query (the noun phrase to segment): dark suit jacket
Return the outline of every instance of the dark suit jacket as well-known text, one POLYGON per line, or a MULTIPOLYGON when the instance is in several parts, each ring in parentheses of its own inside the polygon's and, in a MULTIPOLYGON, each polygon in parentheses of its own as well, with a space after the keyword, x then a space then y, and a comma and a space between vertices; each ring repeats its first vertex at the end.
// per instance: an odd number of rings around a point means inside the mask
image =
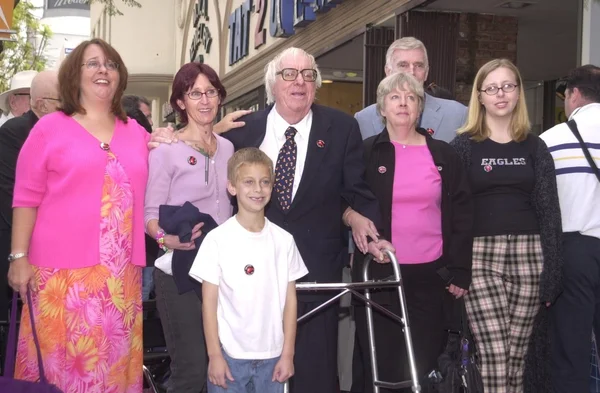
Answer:
POLYGON ((10 119, 0 127, 0 225, 0 229, 10 229, 12 225, 12 204, 15 181, 15 176, 17 160, 20 151, 31 130, 38 120, 38 117, 30 110, 21 116, 10 119))
POLYGON ((5 320, 8 313, 7 279, 8 265, 7 258, 11 250, 12 210, 12 206, 17 159, 20 151, 31 130, 38 120, 37 116, 30 110, 21 116, 10 119, 3 124, 0 128, 0 320, 5 320))
MULTIPOLYGON (((215 220, 209 215, 201 212, 191 202, 186 202, 183 206, 159 205, 159 226, 168 234, 177 235, 182 243, 190 242, 192 234, 193 227, 201 222, 205 222, 202 228, 202 235, 195 239, 195 249, 189 251, 179 250, 174 250, 172 260, 172 272, 179 294, 194 290, 200 299, 202 298, 201 288, 201 284, 189 276, 189 271, 194 261, 201 244, 208 232, 217 227, 215 220)), ((165 253, 161 250, 158 255, 162 255, 165 253)))
MULTIPOLYGON (((287 212, 283 212, 273 195, 266 211, 267 218, 292 234, 309 272, 302 280, 309 282, 342 282, 342 269, 348 258, 347 247, 343 240, 342 208, 344 202, 379 225, 381 221, 379 207, 375 197, 364 180, 363 144, 357 122, 354 118, 337 110, 314 104, 312 108, 313 116, 305 165, 298 189, 291 206, 287 212)), ((243 127, 228 132, 222 135, 232 142, 236 150, 246 147, 259 147, 265 136, 268 112, 273 108, 272 107, 248 115, 241 119, 247 124, 243 127)))

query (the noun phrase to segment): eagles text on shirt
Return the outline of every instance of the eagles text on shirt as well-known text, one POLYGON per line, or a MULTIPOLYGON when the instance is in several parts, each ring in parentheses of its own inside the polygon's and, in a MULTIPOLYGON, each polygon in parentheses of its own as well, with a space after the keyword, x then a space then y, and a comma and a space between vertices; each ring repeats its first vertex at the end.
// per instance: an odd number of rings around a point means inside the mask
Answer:
POLYGON ((508 166, 515 165, 526 165, 526 158, 514 158, 510 159, 506 158, 483 158, 481 162, 481 166, 494 165, 500 165, 500 166, 504 165, 508 166))

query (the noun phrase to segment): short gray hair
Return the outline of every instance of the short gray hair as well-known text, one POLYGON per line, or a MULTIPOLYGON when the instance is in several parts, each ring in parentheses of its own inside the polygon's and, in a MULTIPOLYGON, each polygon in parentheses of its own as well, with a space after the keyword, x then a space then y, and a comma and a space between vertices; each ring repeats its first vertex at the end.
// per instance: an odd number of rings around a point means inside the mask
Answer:
POLYGON ((427 51, 422 41, 419 40, 413 37, 404 37, 394 41, 389 47, 386 54, 386 66, 392 68, 392 61, 393 53, 397 50, 406 50, 421 49, 424 54, 425 66, 428 67, 428 58, 427 51))
POLYGON ((275 98, 273 90, 277 76, 277 72, 281 71, 281 64, 286 56, 294 56, 299 54, 307 57, 311 63, 311 67, 317 71, 317 79, 313 82, 308 83, 315 83, 317 89, 321 87, 322 82, 322 78, 314 57, 302 49, 294 47, 290 47, 280 53, 265 66, 265 88, 267 96, 267 104, 275 103, 275 98))
POLYGON ((377 93, 377 98, 376 109, 378 114, 382 117, 381 111, 384 107, 385 97, 395 89, 409 91, 417 95, 419 102, 419 113, 422 113, 424 102, 424 90, 423 86, 412 74, 404 72, 398 72, 383 79, 378 86, 377 93))

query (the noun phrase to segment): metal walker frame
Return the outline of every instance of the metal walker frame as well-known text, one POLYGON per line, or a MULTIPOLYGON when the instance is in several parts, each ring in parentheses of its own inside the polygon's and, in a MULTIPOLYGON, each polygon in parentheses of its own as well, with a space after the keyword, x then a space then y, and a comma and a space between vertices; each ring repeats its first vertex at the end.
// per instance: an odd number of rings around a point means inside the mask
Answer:
MULTIPOLYGON (((319 306, 298 318, 298 324, 331 304, 349 292, 365 303, 372 375, 373 377, 374 393, 380 393, 380 388, 395 389, 410 387, 414 393, 422 392, 416 368, 415 360, 407 309, 399 265, 394 253, 388 250, 384 250, 391 262, 394 272, 393 279, 375 280, 370 279, 368 269, 373 258, 371 254, 365 258, 363 269, 363 282, 351 283, 308 283, 304 282, 295 284, 297 291, 342 291, 319 306), (411 376, 411 380, 398 382, 388 382, 379 380, 375 339, 373 327, 373 307, 402 324, 407 351, 411 376), (371 300, 370 289, 397 288, 400 302, 402 316, 398 316, 377 303, 371 300), (357 290, 364 290, 364 295, 357 290)), ((284 388, 285 393, 290 392, 287 381, 284 388)))

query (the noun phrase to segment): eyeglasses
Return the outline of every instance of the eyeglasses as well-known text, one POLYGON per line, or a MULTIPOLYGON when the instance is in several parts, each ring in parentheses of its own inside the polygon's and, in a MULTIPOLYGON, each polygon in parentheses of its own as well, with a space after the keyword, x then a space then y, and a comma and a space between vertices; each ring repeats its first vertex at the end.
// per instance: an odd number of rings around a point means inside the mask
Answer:
POLYGON ((485 89, 482 89, 479 91, 484 92, 488 95, 495 95, 501 90, 505 93, 509 93, 514 91, 518 86, 519 85, 510 83, 507 83, 499 87, 497 86, 490 86, 485 89))
POLYGON ((200 100, 204 94, 208 98, 213 98, 219 95, 219 94, 218 90, 214 89, 210 89, 205 92, 202 92, 198 90, 192 90, 191 92, 187 93, 188 97, 192 100, 200 100))
POLYGON ((119 66, 120 65, 116 63, 110 60, 109 60, 104 64, 103 64, 99 61, 95 59, 91 59, 81 65, 86 67, 87 69, 92 70, 97 70, 103 65, 109 71, 114 71, 118 70, 119 66))
POLYGON ((301 74, 304 81, 307 82, 312 82, 316 81, 318 74, 316 70, 312 69, 307 69, 299 70, 291 68, 285 68, 275 74, 277 75, 281 75, 283 80, 288 81, 295 81, 298 75, 301 74))
POLYGON ((16 93, 13 95, 18 96, 30 96, 30 93, 16 93))

